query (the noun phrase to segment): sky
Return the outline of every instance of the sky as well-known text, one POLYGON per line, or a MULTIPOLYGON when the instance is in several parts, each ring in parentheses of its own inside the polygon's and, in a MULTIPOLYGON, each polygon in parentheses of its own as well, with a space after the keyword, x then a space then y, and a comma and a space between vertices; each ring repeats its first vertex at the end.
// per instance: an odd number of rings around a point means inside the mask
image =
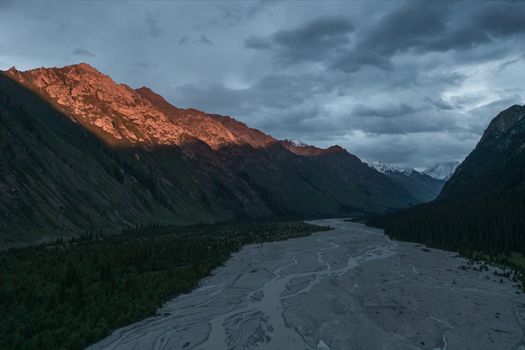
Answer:
POLYGON ((315 1, 311 0, 281 1, 276 0, 198 1, 164 0, 153 1, 95 0, 0 0, 0 69, 16 68, 23 70, 44 66, 61 66, 82 62, 89 63, 118 82, 135 87, 148 86, 179 107, 192 107, 212 113, 229 115, 278 138, 296 140, 322 147, 339 144, 358 157, 422 169, 437 162, 462 160, 475 146, 489 122, 501 111, 515 104, 525 104, 525 1, 315 1))

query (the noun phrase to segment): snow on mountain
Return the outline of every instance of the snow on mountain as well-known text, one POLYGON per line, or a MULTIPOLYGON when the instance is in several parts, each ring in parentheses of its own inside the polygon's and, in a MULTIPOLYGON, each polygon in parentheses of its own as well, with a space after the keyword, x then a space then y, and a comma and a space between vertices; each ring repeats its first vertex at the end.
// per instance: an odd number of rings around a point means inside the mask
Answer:
POLYGON ((420 204, 421 203, 429 202, 435 199, 440 193, 445 182, 444 181, 435 179, 420 172, 412 168, 406 168, 387 163, 380 161, 362 160, 364 164, 388 177, 391 181, 405 189, 411 196, 418 198, 420 204))
POLYGON ((411 175, 415 170, 412 168, 403 168, 389 163, 373 160, 375 161, 363 159, 362 161, 370 167, 382 173, 386 174, 390 174, 401 173, 407 176, 411 175))
POLYGON ((309 145, 299 140, 290 140, 291 143, 296 147, 308 147, 309 145))
POLYGON ((427 175, 436 179, 443 180, 448 180, 456 170, 460 163, 459 161, 451 161, 449 162, 444 162, 435 164, 429 167, 423 171, 423 174, 427 175))

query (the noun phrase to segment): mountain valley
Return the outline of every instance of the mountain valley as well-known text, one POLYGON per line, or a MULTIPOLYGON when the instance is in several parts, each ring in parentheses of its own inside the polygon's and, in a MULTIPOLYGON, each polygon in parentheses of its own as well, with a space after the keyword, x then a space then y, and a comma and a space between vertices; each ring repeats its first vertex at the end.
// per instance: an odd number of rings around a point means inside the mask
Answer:
POLYGON ((0 201, 0 237, 6 245, 98 230, 111 233, 140 224, 190 224, 254 218, 310 218, 386 212, 431 200, 439 193, 441 183, 420 174, 409 175, 385 174, 369 167, 338 145, 324 149, 274 138, 229 117, 209 114, 193 109, 179 109, 147 88, 134 89, 114 81, 86 63, 59 68, 41 68, 23 72, 12 68, 0 75, 1 139, 0 168, 3 172, 0 184, 7 194, 0 201))

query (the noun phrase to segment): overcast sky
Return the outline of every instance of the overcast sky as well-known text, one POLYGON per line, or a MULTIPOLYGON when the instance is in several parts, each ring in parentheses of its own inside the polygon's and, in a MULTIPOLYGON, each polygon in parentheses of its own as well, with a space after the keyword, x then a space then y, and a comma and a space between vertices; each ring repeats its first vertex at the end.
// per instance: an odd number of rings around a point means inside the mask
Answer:
POLYGON ((88 62, 117 81, 134 87, 149 86, 179 107, 194 107, 209 112, 230 115, 279 138, 296 139, 319 146, 338 144, 360 157, 422 168, 438 161, 461 160, 472 150, 490 120, 500 111, 514 104, 524 104, 525 95, 525 1, 290 1, 178 1, 68 0, 60 1, 0 0, 0 70, 14 66, 23 70, 41 66, 60 66, 81 62, 88 62))

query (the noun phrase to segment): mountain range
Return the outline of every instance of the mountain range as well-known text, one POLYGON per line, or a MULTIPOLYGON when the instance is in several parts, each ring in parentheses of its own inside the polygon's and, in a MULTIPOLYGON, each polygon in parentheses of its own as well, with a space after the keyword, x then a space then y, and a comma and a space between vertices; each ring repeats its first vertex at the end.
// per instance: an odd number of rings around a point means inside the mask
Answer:
POLYGON ((370 225, 384 227, 387 234, 399 239, 422 242, 434 246, 460 250, 467 252, 485 252, 491 254, 504 253, 508 255, 513 252, 525 253, 525 106, 514 105, 496 116, 490 123, 476 147, 457 168, 445 185, 441 193, 434 201, 369 220, 370 225))
POLYGON ((88 64, 78 64, 59 68, 45 68, 23 71, 12 68, 0 74, 0 192, 0 241, 6 244, 95 230, 118 233, 121 229, 140 224, 186 224, 248 219, 287 218, 306 218, 353 215, 357 213, 384 213, 434 199, 443 183, 422 174, 407 175, 387 174, 370 167, 338 145, 323 149, 287 140, 278 140, 230 117, 207 113, 194 109, 179 109, 145 86, 138 89, 117 83, 88 64))
POLYGON ((416 198, 421 203, 429 202, 437 197, 441 191, 445 183, 445 179, 433 177, 429 174, 423 172, 419 172, 412 168, 404 168, 388 163, 380 161, 362 160, 365 164, 381 173, 386 175, 390 180, 407 190, 412 197, 416 198))

